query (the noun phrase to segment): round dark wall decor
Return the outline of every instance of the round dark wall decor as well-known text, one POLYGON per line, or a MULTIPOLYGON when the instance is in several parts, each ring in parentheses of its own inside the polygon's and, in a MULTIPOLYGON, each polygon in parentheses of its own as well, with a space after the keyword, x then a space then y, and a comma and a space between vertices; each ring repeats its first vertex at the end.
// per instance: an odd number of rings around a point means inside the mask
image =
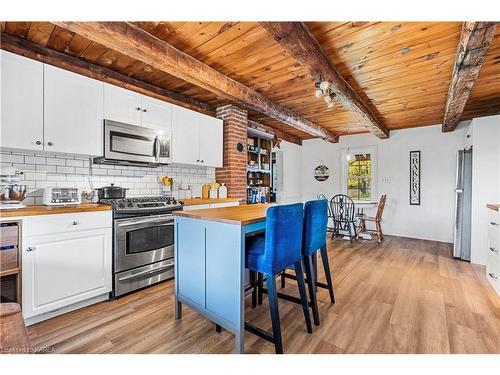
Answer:
POLYGON ((329 168, 326 166, 322 164, 315 168, 314 172, 314 176, 316 180, 320 181, 324 181, 328 179, 329 177, 329 168))
POLYGON ((241 152, 243 151, 243 147, 242 143, 238 143, 236 147, 237 149, 237 151, 241 152))

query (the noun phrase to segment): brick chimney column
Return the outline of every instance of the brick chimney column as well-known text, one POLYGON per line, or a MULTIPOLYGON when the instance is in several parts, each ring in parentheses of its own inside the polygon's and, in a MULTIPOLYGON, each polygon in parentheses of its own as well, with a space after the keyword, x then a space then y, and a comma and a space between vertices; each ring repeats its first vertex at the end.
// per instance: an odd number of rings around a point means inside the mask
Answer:
POLYGON ((240 199, 240 204, 246 204, 247 166, 247 111, 239 108, 233 105, 228 105, 217 108, 217 117, 223 120, 223 168, 216 168, 216 181, 225 183, 228 189, 228 197, 240 199), (241 152, 237 150, 237 143, 243 144, 243 149, 241 152))

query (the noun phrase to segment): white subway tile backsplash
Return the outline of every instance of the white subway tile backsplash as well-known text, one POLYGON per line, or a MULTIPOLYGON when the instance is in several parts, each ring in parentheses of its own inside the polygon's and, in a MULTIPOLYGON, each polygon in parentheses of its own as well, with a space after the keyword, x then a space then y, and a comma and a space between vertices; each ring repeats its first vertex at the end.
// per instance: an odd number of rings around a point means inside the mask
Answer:
POLYGON ((68 166, 79 167, 83 167, 83 160, 75 160, 70 159, 66 160, 66 165, 68 166))
POLYGON ((52 165, 36 165, 36 171, 54 172, 56 172, 56 166, 52 165))
POLYGON ((51 158, 47 158, 46 160, 48 165, 64 165, 66 164, 66 160, 64 159, 51 158))
POLYGON ((45 157, 33 156, 25 156, 25 158, 24 162, 30 164, 46 164, 46 159, 45 157))
POLYGON ((74 167, 61 166, 57 166, 57 172, 60 173, 73 173, 75 172, 74 167))
POLYGON ((20 152, 1 149, 0 159, 3 166, 13 166, 25 172, 23 176, 23 184, 27 184, 30 198, 26 200, 24 204, 42 204, 39 189, 46 187, 76 187, 86 191, 113 183, 128 189, 127 196, 160 195, 162 187, 158 177, 166 175, 173 178, 177 182, 190 184, 197 183, 202 184, 215 180, 215 169, 196 166, 176 165, 171 165, 154 168, 92 164, 89 169, 90 162, 88 157, 79 155, 61 154, 50 152, 20 152))
POLYGON ((2 162, 11 163, 24 163, 25 156, 20 155, 6 154, 2 154, 0 158, 0 159, 2 162))

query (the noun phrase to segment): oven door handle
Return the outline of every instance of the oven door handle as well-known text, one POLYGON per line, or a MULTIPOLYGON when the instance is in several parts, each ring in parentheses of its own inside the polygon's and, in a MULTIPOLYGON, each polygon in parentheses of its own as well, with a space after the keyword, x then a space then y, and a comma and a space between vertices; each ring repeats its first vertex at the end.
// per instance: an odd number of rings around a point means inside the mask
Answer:
POLYGON ((173 266, 174 265, 173 261, 172 263, 164 266, 158 267, 154 269, 149 270, 145 270, 137 273, 126 276, 118 279, 118 281, 124 281, 132 279, 137 277, 156 273, 160 271, 166 270, 173 266))
POLYGON ((173 221, 171 222, 166 223, 165 221, 151 220, 141 220, 139 221, 124 223, 117 224, 119 228, 124 227, 143 224, 160 224, 156 226, 172 226, 174 225, 173 221))

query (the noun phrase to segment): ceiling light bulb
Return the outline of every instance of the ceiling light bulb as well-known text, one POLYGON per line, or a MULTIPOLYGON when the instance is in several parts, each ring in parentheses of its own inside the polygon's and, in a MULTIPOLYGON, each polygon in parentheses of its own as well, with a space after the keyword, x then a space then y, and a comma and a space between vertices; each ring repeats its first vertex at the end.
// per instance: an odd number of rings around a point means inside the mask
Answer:
POLYGON ((328 103, 327 104, 327 108, 332 108, 334 105, 334 101, 332 100, 328 103))
POLYGON ((327 81, 322 81, 320 84, 321 91, 322 89, 324 93, 325 92, 330 89, 331 85, 331 82, 327 81))
POLYGON ((323 96, 323 92, 320 88, 316 88, 315 93, 316 98, 321 98, 319 97, 323 96))
POLYGON ((329 105, 333 102, 333 100, 330 95, 326 95, 324 99, 328 106, 329 105))

